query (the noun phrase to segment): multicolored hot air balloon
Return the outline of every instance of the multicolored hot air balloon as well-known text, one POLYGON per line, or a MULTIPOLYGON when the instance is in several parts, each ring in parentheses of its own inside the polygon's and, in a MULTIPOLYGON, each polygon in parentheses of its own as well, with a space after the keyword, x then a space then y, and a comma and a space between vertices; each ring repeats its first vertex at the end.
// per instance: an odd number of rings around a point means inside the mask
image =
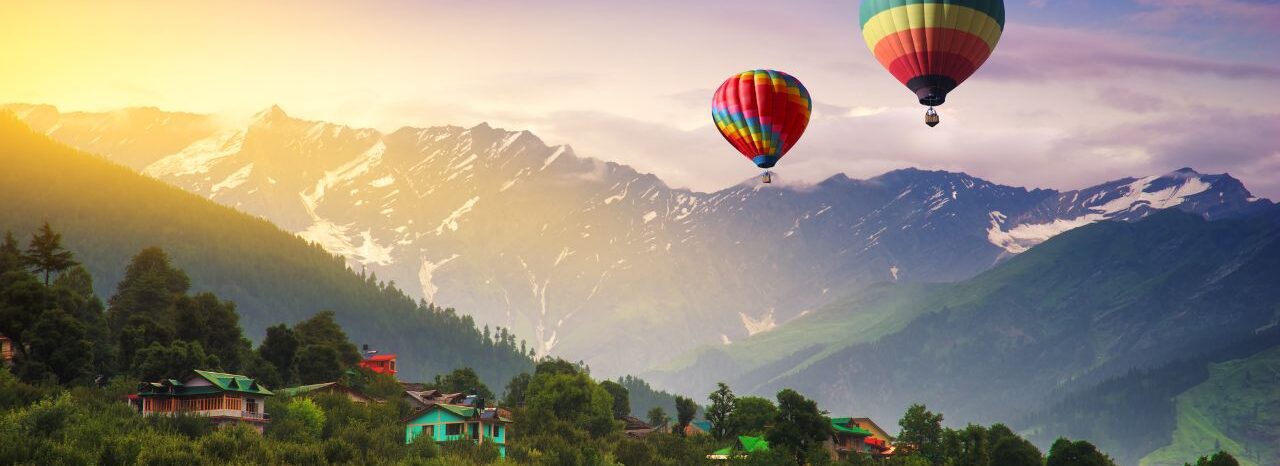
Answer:
POLYGON ((986 61, 998 43, 1004 27, 1005 13, 1003 0, 863 0, 860 12, 863 36, 868 46, 882 65, 919 97, 920 104, 930 107, 926 114, 926 124, 936 126, 939 120, 933 107, 944 103, 948 94, 969 77, 986 61))
POLYGON ((799 80, 785 73, 771 70, 754 70, 740 73, 727 79, 714 94, 712 105, 712 115, 718 129, 728 142, 759 167, 766 169, 761 179, 767 184, 772 180, 768 169, 774 166, 797 142, 807 127, 812 109, 812 101, 808 92, 799 80))

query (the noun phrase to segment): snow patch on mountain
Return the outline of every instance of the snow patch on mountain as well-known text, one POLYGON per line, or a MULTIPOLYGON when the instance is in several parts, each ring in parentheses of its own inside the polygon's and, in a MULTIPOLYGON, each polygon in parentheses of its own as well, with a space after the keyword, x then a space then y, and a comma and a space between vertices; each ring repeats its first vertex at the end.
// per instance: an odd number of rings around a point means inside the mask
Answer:
POLYGON ((433 282, 435 272, 443 266, 459 257, 459 254, 452 254, 452 255, 437 262, 433 262, 429 260, 424 256, 421 260, 422 263, 418 273, 420 285, 424 295, 423 298, 429 302, 434 302, 434 299, 439 290, 438 286, 433 282))
POLYGON ((254 164, 251 162, 233 173, 223 180, 218 183, 213 185, 210 189, 211 195, 215 195, 220 191, 227 189, 232 189, 243 184, 247 181, 253 170, 254 164))
POLYGON ((177 153, 157 160, 143 169, 143 174, 157 178, 179 177, 190 175, 207 173, 221 160, 241 152, 245 138, 244 132, 240 130, 229 130, 196 142, 177 153))
POLYGON ((777 327, 777 324, 774 317, 774 310, 771 309, 759 318, 754 318, 740 311, 739 315, 742 323, 750 336, 769 331, 777 327))
MULTIPOLYGON (((1117 218, 1131 214, 1147 215, 1150 211, 1171 208, 1182 204, 1188 198, 1211 189, 1213 185, 1196 174, 1188 176, 1180 171, 1162 176, 1152 176, 1139 179, 1114 191, 1118 196, 1113 199, 1104 201, 1111 192, 1098 192, 1085 202, 1088 213, 1071 218, 1056 218, 1048 222, 1018 224, 1006 229, 1005 216, 996 210, 990 213, 990 226, 987 231, 989 242, 1011 253, 1018 254, 1026 251, 1032 247, 1064 232, 1097 222, 1117 218), (1161 188, 1153 187, 1160 181, 1170 181, 1171 185, 1161 188)), ((1072 203, 1078 198, 1078 194, 1072 197, 1072 203)))
POLYGON ((440 225, 433 232, 438 236, 442 234, 446 227, 451 231, 457 232, 459 228, 458 222, 464 216, 472 210, 480 198, 479 196, 475 196, 467 201, 443 220, 440 225))

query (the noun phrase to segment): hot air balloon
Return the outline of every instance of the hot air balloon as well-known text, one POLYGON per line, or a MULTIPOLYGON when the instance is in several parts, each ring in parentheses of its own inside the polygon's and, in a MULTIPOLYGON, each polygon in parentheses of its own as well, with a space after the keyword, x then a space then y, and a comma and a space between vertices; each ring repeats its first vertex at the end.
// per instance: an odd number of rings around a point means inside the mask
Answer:
POLYGON ((1003 0, 862 0, 860 13, 863 37, 878 61, 895 77, 916 94, 921 104, 930 107, 926 114, 926 123, 931 127, 938 125, 939 119, 933 107, 944 103, 948 94, 968 78, 986 61, 999 41, 1004 27, 1005 13, 1003 0))
POLYGON ((727 79, 714 94, 712 105, 712 116, 717 127, 726 140, 760 168, 767 169, 762 176, 763 183, 771 183, 771 173, 767 170, 774 166, 795 144, 806 129, 812 110, 812 101, 808 92, 799 80, 788 74, 772 70, 754 70, 740 73, 727 79))

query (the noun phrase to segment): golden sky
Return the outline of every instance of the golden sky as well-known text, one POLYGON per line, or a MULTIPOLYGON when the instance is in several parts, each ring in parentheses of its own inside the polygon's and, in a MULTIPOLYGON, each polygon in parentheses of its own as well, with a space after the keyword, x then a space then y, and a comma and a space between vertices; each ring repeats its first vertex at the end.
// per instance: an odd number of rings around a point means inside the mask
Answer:
POLYGON ((1269 64, 1278 52, 1257 51, 1258 38, 1275 40, 1280 7, 1269 1, 1176 2, 1007 0, 1010 18, 1005 37, 987 66, 948 98, 940 128, 926 130, 914 98, 872 59, 857 31, 857 1, 799 1, 727 0, 674 1, 502 0, 118 1, 0 0, 0 102, 49 103, 63 110, 104 110, 133 106, 244 116, 278 103, 293 116, 381 128, 486 122, 511 129, 530 129, 550 143, 569 143, 582 155, 627 163, 677 186, 715 190, 754 175, 756 169, 723 142, 710 124, 709 101, 712 90, 729 75, 750 68, 777 68, 799 77, 818 102, 810 131, 778 168, 784 178, 815 181, 841 171, 859 178, 906 166, 963 171, 1007 184, 1071 189, 1119 177, 1164 173, 1188 164, 1206 172, 1232 172, 1261 194, 1280 196, 1280 143, 1261 134, 1276 132, 1276 112, 1255 102, 1280 99, 1280 69, 1269 64))

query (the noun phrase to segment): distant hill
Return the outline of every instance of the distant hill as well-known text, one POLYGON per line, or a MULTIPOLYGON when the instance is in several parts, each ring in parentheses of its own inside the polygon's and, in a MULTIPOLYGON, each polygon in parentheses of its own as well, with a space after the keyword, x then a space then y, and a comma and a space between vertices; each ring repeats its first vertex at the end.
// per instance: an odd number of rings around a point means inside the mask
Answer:
MULTIPOLYGON (((414 296, 468 310, 481 323, 512 328, 539 351, 589 363, 595 373, 610 377, 662 365, 695 347, 747 340, 845 298, 861 301, 860 291, 884 282, 918 284, 964 280, 1063 231, 1104 220, 1136 220, 1163 209, 1177 209, 1215 220, 1245 214, 1272 204, 1252 196, 1236 178, 1184 169, 1160 175, 1120 179, 1074 192, 1005 186, 962 173, 905 169, 860 181, 839 174, 815 185, 761 184, 753 180, 709 194, 675 188, 627 166, 579 156, 568 146, 549 146, 532 133, 487 126, 404 128, 388 132, 292 117, 276 106, 235 122, 141 108, 101 113, 61 113, 48 106, 12 105, 17 114, 56 139, 92 151, 217 202, 259 216, 345 257, 356 270, 365 267, 414 296)), ((697 392, 709 391, 714 380, 701 379, 697 392)), ((674 158, 709 156, 705 154, 671 154, 674 158)))
POLYGON ((94 156, 67 147, 33 131, 11 114, 1 113, 0 124, 0 229, 26 235, 47 219, 63 235, 65 243, 96 279, 95 291, 104 298, 111 295, 131 256, 148 246, 160 246, 170 254, 176 266, 189 273, 194 288, 236 302, 247 337, 262 339, 266 325, 297 322, 321 310, 332 309, 354 342, 398 354, 402 379, 421 380, 458 367, 473 367, 490 386, 502 387, 513 374, 531 369, 531 361, 514 340, 496 342, 476 327, 471 317, 419 304, 392 285, 349 271, 344 260, 261 219, 230 209, 94 156))
MULTIPOLYGON (((935 285, 886 285, 811 313, 773 332, 704 353, 671 378, 645 377, 667 381, 704 367, 747 365, 749 370, 726 370, 723 380, 748 393, 771 393, 788 386, 810 394, 829 410, 896 420, 910 403, 923 402, 957 422, 1009 422, 1013 424, 1074 394, 1118 380, 1110 393, 1155 396, 1156 390, 1142 390, 1143 378, 1119 379, 1135 370, 1157 370, 1180 361, 1199 360, 1190 370, 1222 359, 1210 357, 1273 331, 1280 312, 1280 214, 1273 209, 1244 218, 1212 221, 1170 209, 1130 224, 1110 220, 1069 231, 962 283, 935 285)), ((1126 411, 1101 409, 1094 412, 1113 434, 1123 430, 1145 440, 1111 448, 1132 462, 1166 443, 1173 422, 1153 422, 1154 417, 1105 416, 1126 411)), ((1073 432, 1073 422, 1055 422, 1075 413, 1066 407, 1028 426, 1044 430, 1036 437, 1049 442, 1061 433, 1105 437, 1106 431, 1073 432)), ((1184 378, 1162 375, 1151 380, 1180 384, 1167 398, 1204 381, 1183 369, 1184 378)), ((1154 399, 1121 398, 1136 406, 1154 399)), ((1248 356, 1248 351, 1234 351, 1234 357, 1248 356)))

